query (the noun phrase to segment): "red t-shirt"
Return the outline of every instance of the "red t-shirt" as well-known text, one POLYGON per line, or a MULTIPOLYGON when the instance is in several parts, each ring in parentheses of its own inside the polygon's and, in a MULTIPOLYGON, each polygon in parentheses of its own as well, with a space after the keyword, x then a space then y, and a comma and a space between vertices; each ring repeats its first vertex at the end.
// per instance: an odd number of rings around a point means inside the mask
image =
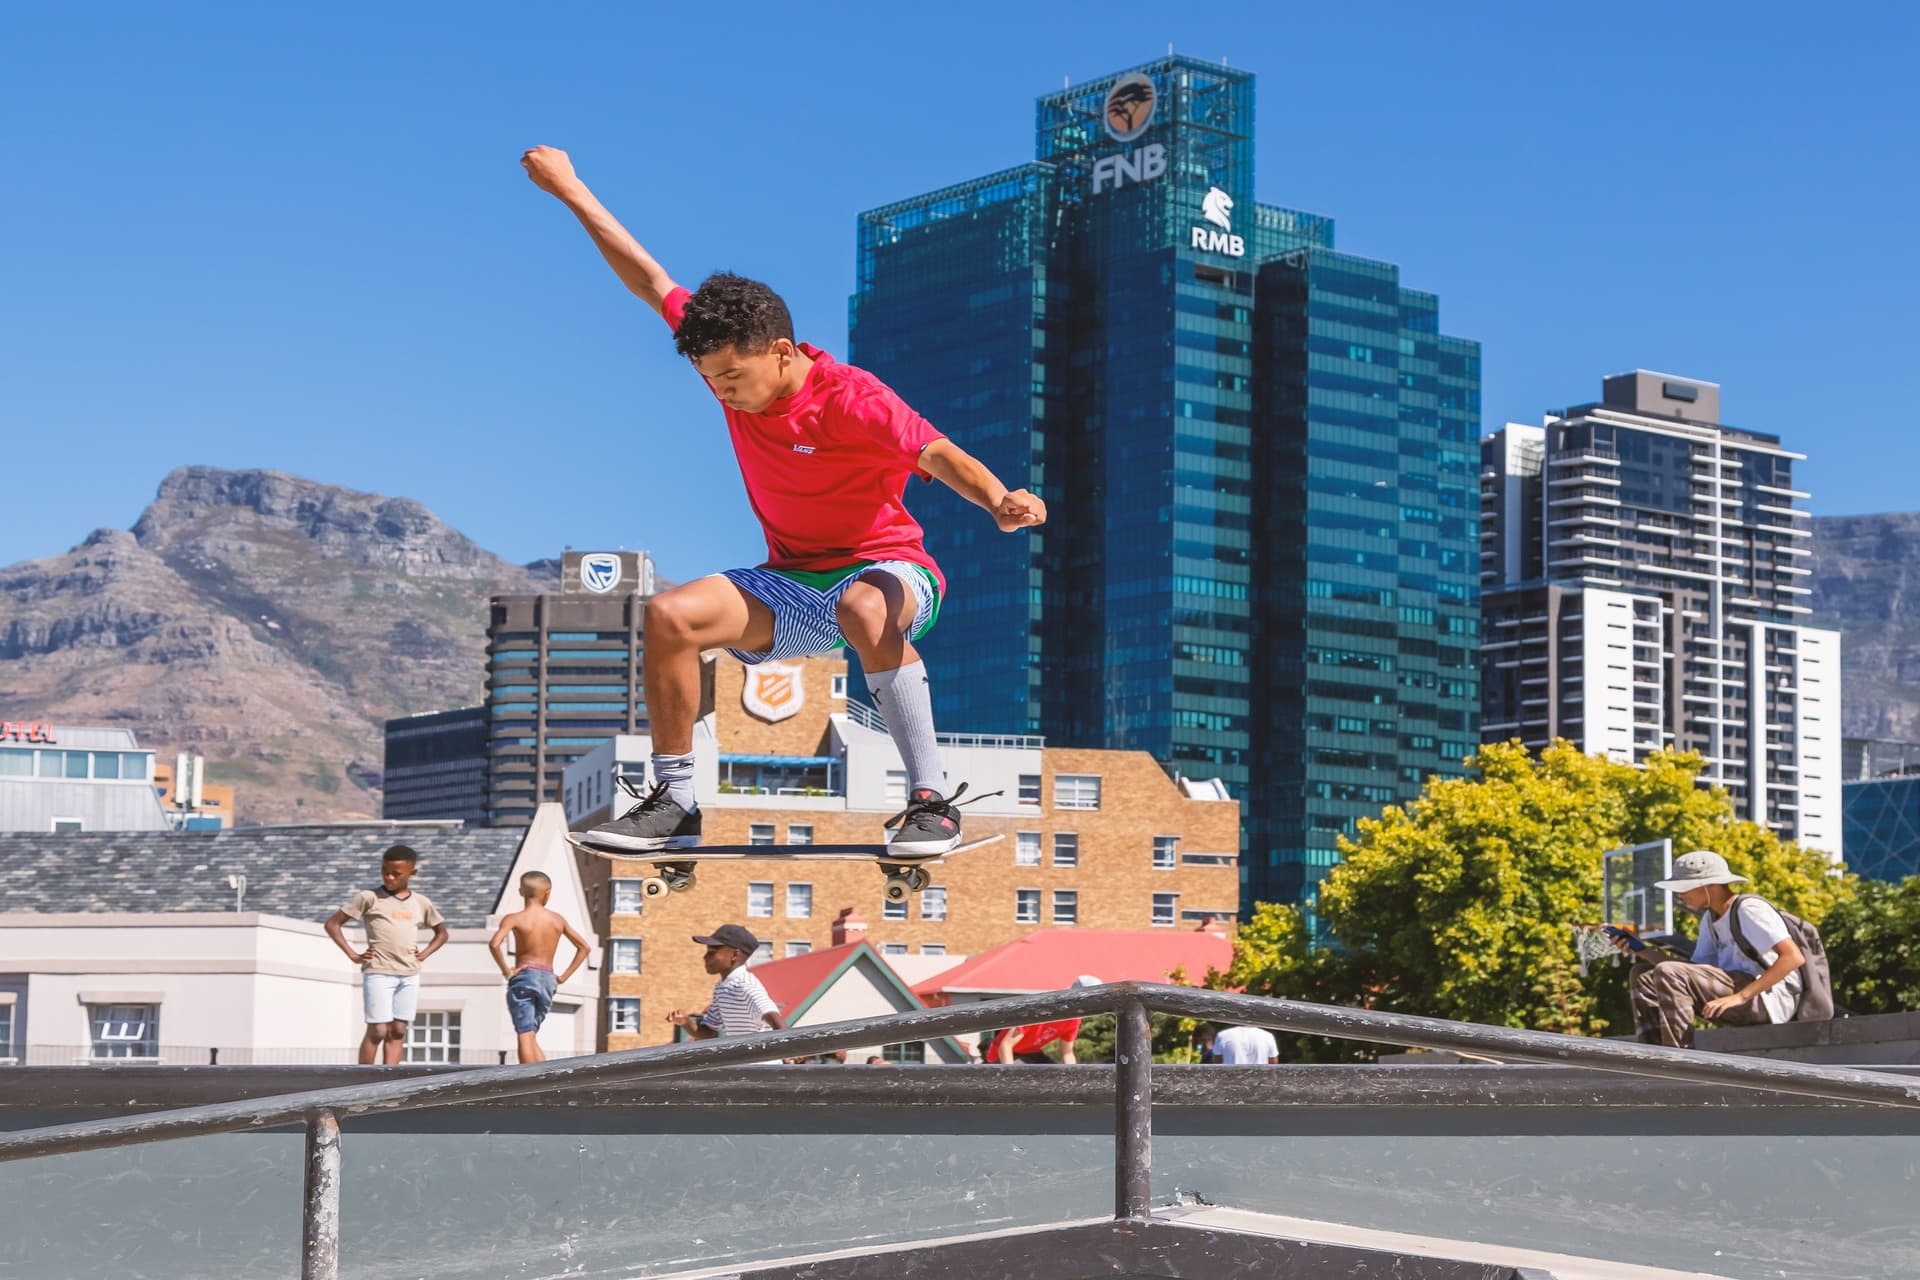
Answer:
MULTIPOLYGON (((814 361, 802 389, 755 414, 723 407, 750 504, 763 527, 768 549, 767 568, 829 570, 868 560, 904 560, 927 567, 945 588, 944 578, 923 545, 923 530, 904 507, 905 482, 916 473, 930 479, 918 464, 922 449, 944 436, 874 375, 843 363, 807 343, 799 349, 814 361)), ((690 292, 678 287, 663 300, 663 316, 673 330, 680 324, 690 292)))
POLYGON ((994 1036, 982 1054, 983 1062, 995 1062, 1003 1040, 1010 1034, 1016 1037, 1012 1048, 1015 1054, 1038 1052, 1056 1041, 1072 1042, 1078 1035, 1081 1020, 1074 1019, 1032 1025, 1004 1030, 994 1036))

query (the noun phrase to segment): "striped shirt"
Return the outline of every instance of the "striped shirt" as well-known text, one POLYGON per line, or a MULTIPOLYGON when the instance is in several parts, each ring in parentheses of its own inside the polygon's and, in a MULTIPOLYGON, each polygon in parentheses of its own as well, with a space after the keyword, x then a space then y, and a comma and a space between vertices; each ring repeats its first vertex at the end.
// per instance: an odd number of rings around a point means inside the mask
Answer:
POLYGON ((743 964, 716 983, 709 1007, 699 1016, 701 1024, 724 1035, 744 1035, 766 1030, 764 1015, 778 1013, 778 1007, 759 980, 743 964))

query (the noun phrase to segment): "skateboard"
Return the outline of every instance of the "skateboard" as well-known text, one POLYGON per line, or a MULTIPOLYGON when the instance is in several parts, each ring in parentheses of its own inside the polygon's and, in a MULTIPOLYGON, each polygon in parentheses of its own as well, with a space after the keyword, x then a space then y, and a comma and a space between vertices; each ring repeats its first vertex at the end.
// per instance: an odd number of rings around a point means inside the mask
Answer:
POLYGON ((657 900, 672 892, 692 890, 696 884, 695 865, 703 861, 763 860, 814 861, 868 861, 876 863, 887 878, 883 891, 886 901, 899 904, 931 883, 923 867, 1004 839, 998 834, 970 841, 944 853, 923 855, 890 853, 888 844, 743 845, 704 845, 687 848, 644 851, 605 849, 586 842, 585 832, 568 832, 565 837, 573 846, 595 856, 611 860, 650 862, 657 873, 640 881, 643 900, 657 900))

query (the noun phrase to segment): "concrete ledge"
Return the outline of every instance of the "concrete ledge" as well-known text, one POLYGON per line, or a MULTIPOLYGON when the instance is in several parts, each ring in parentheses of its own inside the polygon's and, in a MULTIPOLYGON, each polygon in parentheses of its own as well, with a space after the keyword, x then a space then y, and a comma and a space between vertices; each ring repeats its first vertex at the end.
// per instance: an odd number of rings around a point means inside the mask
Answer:
POLYGON ((1897 1013, 1763 1026, 1704 1029, 1696 1033, 1695 1047, 1703 1050, 1838 1065, 1887 1065, 1920 1063, 1920 1012, 1897 1013))

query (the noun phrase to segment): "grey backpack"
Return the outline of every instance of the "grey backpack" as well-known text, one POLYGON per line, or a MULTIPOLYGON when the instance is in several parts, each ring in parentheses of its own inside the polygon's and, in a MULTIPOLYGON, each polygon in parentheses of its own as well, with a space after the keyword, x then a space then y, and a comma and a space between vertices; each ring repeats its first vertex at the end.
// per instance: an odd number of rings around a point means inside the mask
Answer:
MULTIPOLYGON (((1793 1021, 1802 1022, 1830 1020, 1835 1016, 1829 961, 1817 927, 1770 903, 1780 915, 1789 935, 1803 953, 1804 963, 1801 969, 1803 987, 1793 1021)), ((1743 937, 1739 916, 1740 903, 1749 897, 1765 902, 1758 895, 1742 894, 1735 896, 1728 909, 1730 930, 1736 945, 1763 972, 1768 967, 1759 952, 1743 937)))

